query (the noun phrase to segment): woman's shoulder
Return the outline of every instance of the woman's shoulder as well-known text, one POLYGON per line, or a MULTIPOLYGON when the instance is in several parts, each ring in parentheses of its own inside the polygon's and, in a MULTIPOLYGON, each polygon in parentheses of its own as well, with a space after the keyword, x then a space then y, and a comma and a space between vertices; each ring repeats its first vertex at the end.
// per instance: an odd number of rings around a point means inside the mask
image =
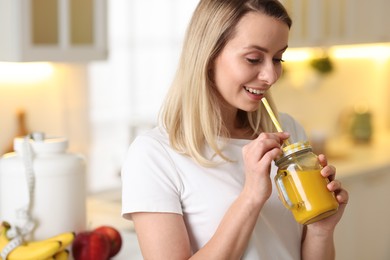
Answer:
POLYGON ((159 126, 155 126, 155 127, 144 131, 140 133, 135 137, 133 142, 132 142, 131 146, 135 146, 142 145, 142 146, 147 145, 158 145, 156 144, 162 145, 167 144, 169 140, 168 134, 164 128, 159 126))
POLYGON ((164 157, 169 157, 170 152, 171 148, 169 146, 169 138, 167 132, 162 128, 158 127, 154 127, 154 128, 146 130, 138 134, 131 143, 127 151, 126 160, 133 164, 137 164, 143 162, 149 162, 159 160, 164 157))
POLYGON ((293 117, 289 114, 284 112, 279 112, 279 118, 284 127, 287 127, 298 123, 298 121, 293 117))
POLYGON ((289 132, 292 136, 290 137, 293 141, 294 142, 300 141, 307 140, 307 137, 304 129, 300 123, 293 117, 287 113, 284 113, 280 112, 279 115, 283 130, 289 132))
POLYGON ((139 134, 138 134, 136 138, 140 137, 144 137, 156 139, 164 139, 168 137, 167 132, 164 127, 160 126, 155 126, 151 128, 144 131, 139 134))

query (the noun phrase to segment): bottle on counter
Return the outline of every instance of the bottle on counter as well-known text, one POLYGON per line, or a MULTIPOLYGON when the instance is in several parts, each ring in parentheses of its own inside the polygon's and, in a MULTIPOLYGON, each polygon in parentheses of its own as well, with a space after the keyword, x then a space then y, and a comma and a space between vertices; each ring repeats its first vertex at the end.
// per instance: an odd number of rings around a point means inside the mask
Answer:
POLYGON ((38 240, 47 238, 68 231, 78 232, 86 229, 86 168, 84 158, 80 155, 67 152, 68 140, 62 137, 52 137, 46 138, 42 133, 36 133, 25 137, 18 137, 14 139, 14 152, 5 154, 0 160, 0 220, 6 221, 13 225, 20 226, 27 222, 26 217, 36 224, 29 238, 38 240))
POLYGON ((9 153, 14 151, 13 138, 14 137, 26 136, 29 133, 26 121, 27 116, 25 110, 21 109, 19 109, 16 113, 16 131, 12 137, 12 138, 6 148, 3 152, 5 155, 5 153, 9 153))
POLYGON ((320 173, 322 168, 316 154, 312 153, 312 148, 308 142, 299 142, 287 146, 283 148, 283 156, 275 162, 278 169, 277 174, 274 179, 279 195, 285 207, 291 210, 297 222, 305 225, 313 223, 329 216, 337 212, 339 205, 334 194, 327 189, 328 179, 323 177, 320 173))

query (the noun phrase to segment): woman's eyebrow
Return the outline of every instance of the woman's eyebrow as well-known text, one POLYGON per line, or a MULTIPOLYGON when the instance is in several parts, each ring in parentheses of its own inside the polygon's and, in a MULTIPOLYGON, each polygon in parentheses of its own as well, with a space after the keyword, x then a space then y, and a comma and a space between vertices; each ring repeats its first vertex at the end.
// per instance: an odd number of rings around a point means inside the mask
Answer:
MULTIPOLYGON (((244 48, 247 49, 256 49, 266 53, 267 53, 271 52, 266 48, 256 45, 251 45, 244 48)), ((285 51, 288 47, 288 45, 287 45, 278 51, 277 52, 277 53, 285 51)))

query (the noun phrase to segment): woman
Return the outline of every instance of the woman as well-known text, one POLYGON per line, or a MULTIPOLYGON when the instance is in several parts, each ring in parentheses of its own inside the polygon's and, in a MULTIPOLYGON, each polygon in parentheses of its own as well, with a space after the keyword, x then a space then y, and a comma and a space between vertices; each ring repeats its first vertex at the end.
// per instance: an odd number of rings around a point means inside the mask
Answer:
POLYGON ((340 206, 336 214, 321 221, 305 226, 296 223, 292 215, 280 202, 272 180, 277 170, 273 162, 281 153, 281 145, 288 137, 291 142, 301 141, 306 138, 301 126, 287 114, 280 114, 280 120, 286 132, 277 134, 260 100, 264 97, 271 101, 269 90, 282 74, 282 56, 288 45, 288 37, 291 21, 283 6, 276 0, 201 0, 191 20, 185 39, 179 67, 162 109, 160 126, 136 138, 130 148, 122 170, 122 215, 133 221, 144 259, 334 259, 333 232, 342 215, 349 195, 335 178, 335 167, 328 165, 324 155, 318 156, 323 168, 322 175, 331 180, 328 189, 335 192, 340 206))

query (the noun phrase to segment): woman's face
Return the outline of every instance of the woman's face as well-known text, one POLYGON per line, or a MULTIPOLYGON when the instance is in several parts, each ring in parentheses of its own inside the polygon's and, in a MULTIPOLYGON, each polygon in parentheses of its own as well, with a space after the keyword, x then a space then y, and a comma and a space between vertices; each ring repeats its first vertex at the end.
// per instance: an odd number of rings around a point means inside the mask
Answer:
POLYGON ((282 56, 287 47, 288 41, 289 28, 285 23, 267 15, 259 13, 252 12, 245 15, 237 25, 233 38, 228 42, 214 62, 214 78, 217 89, 227 104, 236 109, 240 109, 246 111, 254 111, 258 109, 260 101, 266 91, 277 81, 281 74, 282 70, 282 56))

